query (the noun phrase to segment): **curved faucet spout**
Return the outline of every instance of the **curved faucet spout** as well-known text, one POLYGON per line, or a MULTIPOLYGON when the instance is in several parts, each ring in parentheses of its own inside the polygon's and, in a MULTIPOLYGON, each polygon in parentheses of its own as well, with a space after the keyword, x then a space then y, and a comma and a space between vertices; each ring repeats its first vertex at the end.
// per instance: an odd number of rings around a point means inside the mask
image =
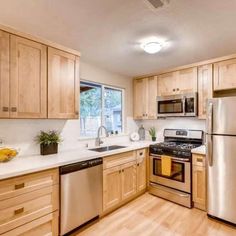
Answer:
POLYGON ((103 125, 99 127, 97 132, 97 136, 95 141, 95 145, 97 146, 101 146, 99 145, 103 143, 103 142, 100 137, 101 131, 103 128, 105 130, 106 136, 107 138, 109 136, 108 132, 105 126, 103 126, 103 125))

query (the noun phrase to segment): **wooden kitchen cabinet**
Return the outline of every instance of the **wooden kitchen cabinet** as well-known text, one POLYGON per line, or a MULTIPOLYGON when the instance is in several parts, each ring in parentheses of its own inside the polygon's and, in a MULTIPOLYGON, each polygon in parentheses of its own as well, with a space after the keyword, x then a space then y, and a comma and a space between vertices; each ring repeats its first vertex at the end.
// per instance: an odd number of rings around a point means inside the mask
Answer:
POLYGON ((59 191, 59 176, 58 169, 49 170, 40 172, 12 178, 0 181, 0 234, 5 236, 18 235, 58 235, 58 229, 59 191))
POLYGON ((147 174, 146 167, 147 169, 146 162, 146 150, 144 149, 142 149, 137 151, 137 190, 138 192, 141 191, 145 190, 147 186, 147 174))
POLYGON ((47 118, 47 65, 46 50, 46 46, 36 42, 23 38, 11 34, 10 39, 10 118, 47 118))
POLYGON ((0 30, 0 118, 8 118, 10 113, 9 112, 9 88, 10 84, 9 80, 10 72, 9 68, 10 52, 9 50, 10 36, 9 34, 0 30))
POLYGON ((158 76, 158 83, 157 81, 158 87, 158 96, 169 96, 173 95, 197 92, 197 67, 192 67, 194 68, 189 68, 173 72, 166 73, 158 76))
POLYGON ((214 80, 213 87, 214 91, 236 89, 236 59, 231 59, 229 60, 222 61, 220 62, 214 63, 214 80))
POLYGON ((79 110, 79 57, 74 55, 54 48, 48 47, 48 118, 74 119, 78 118, 79 110))
POLYGON ((125 200, 131 197, 136 194, 136 184, 137 180, 136 173, 136 162, 134 161, 125 164, 121 166, 122 170, 121 177, 122 195, 122 200, 125 200))
POLYGON ((180 70, 175 73, 177 73, 176 80, 176 92, 177 94, 181 94, 197 92, 197 67, 192 67, 194 68, 191 68, 180 70))
POLYGON ((146 149, 139 149, 141 150, 127 152, 111 156, 104 158, 103 165, 103 215, 113 210, 118 207, 145 191, 147 179, 146 178, 146 149))
POLYGON ((171 73, 166 73, 159 76, 158 77, 157 85, 158 89, 158 96, 169 96, 175 94, 176 88, 176 72, 169 72, 171 73))
POLYGON ((193 154, 193 167, 192 165, 193 171, 193 197, 194 207, 198 208, 202 210, 206 210, 206 177, 205 156, 201 155, 193 154))
POLYGON ((103 211, 105 211, 117 205, 121 202, 122 193, 121 192, 121 168, 120 166, 116 166, 105 170, 103 172, 103 211))
POLYGON ((153 77, 152 77, 141 79, 134 80, 134 118, 137 119, 155 119, 157 114, 156 106, 157 86, 157 77, 155 76, 153 77))
POLYGON ((198 69, 198 115, 199 119, 206 119, 207 105, 207 100, 213 97, 213 91, 212 87, 213 79, 213 66, 212 64, 208 64, 208 65, 199 66, 198 69))

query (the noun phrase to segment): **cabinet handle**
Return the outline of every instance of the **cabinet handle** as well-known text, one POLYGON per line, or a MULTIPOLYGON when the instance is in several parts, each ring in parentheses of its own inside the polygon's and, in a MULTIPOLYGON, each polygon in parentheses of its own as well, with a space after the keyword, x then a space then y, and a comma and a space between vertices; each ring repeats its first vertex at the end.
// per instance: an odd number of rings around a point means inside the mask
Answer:
POLYGON ((203 162, 203 159, 199 158, 197 158, 197 162, 203 162))
POLYGON ((11 110, 11 112, 17 112, 17 108, 16 107, 12 107, 11 110))
POLYGON ((79 115, 79 112, 77 111, 75 111, 75 115, 79 115))
POLYGON ((124 169, 121 171, 124 172, 124 169))
POLYGON ((139 166, 139 163, 136 165, 139 166))
POLYGON ((173 89, 173 92, 175 92, 175 89, 173 89))
POLYGON ((20 214, 24 212, 24 207, 21 208, 17 209, 14 211, 14 213, 15 215, 20 214))
POLYGON ((121 170, 119 170, 119 173, 121 173, 121 170))
POLYGON ((9 110, 9 108, 7 107, 3 107, 2 110, 4 112, 8 112, 9 110))
POLYGON ((25 187, 25 184, 23 183, 19 184, 16 184, 15 186, 15 190, 21 189, 25 187))

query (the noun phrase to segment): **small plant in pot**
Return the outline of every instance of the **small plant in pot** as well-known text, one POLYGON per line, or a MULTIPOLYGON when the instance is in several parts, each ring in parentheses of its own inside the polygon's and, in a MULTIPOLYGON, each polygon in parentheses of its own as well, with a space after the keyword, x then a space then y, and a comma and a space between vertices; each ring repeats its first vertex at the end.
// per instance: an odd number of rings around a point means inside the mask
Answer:
POLYGON ((149 133, 152 139, 152 141, 156 141, 156 131, 155 127, 151 127, 149 130, 149 133))
POLYGON ((43 155, 56 154, 58 151, 58 144, 63 141, 62 140, 60 135, 59 132, 52 130, 53 131, 44 132, 46 131, 41 131, 36 137, 36 142, 40 144, 40 154, 43 155))

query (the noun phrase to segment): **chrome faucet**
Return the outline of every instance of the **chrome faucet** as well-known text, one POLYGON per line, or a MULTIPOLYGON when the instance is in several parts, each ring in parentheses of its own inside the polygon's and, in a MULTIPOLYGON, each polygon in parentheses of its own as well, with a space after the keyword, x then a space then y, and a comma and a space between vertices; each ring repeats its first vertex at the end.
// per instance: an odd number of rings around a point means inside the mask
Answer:
POLYGON ((105 126, 104 127, 103 125, 99 127, 97 132, 97 136, 95 142, 95 146, 101 146, 99 145, 103 143, 103 142, 100 137, 101 129, 103 128, 105 130, 106 136, 107 138, 109 136, 108 132, 105 126))

